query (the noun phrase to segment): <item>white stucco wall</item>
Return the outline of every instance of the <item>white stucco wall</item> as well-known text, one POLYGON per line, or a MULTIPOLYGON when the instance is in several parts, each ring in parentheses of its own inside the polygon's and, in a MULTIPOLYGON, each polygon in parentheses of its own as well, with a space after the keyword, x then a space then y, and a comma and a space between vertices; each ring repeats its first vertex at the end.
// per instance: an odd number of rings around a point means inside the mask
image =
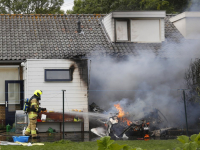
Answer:
POLYGON ((200 30, 199 26, 200 22, 200 12, 184 12, 180 14, 171 18, 170 19, 170 20, 182 34, 186 39, 200 39, 200 30))
MULTIPOLYGON (((24 86, 25 92, 25 98, 30 98, 33 94, 34 90, 39 89, 43 91, 41 103, 40 107, 47 108, 47 111, 56 111, 61 112, 63 111, 62 102, 63 101, 62 90, 66 90, 65 95, 65 112, 69 112, 73 110, 71 109, 76 109, 81 110, 85 112, 88 112, 88 99, 87 86, 82 79, 81 79, 79 70, 77 65, 74 61, 70 60, 52 59, 43 59, 45 60, 39 59, 33 59, 31 60, 27 60, 23 69, 24 86), (44 80, 44 77, 45 69, 69 69, 72 64, 76 65, 75 66, 75 69, 73 73, 73 80, 71 81, 54 81, 52 82, 48 81, 48 82, 44 80)), ((64 128, 70 131, 81 131, 80 124, 74 123, 72 126, 72 124, 67 128, 64 128), (73 128, 69 128, 70 126, 73 128)), ((84 130, 87 131, 89 130, 89 123, 88 116, 84 116, 84 130)))
POLYGON ((186 18, 186 38, 191 39, 200 39, 200 17, 196 18, 186 18))
POLYGON ((176 22, 174 22, 175 27, 179 30, 184 37, 186 37, 186 19, 182 19, 176 22))

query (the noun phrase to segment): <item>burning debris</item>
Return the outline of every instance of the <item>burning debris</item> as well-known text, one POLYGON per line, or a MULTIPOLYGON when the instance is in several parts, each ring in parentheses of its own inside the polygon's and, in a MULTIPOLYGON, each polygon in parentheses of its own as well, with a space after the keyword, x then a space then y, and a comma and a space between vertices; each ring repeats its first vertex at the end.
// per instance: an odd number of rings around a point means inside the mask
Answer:
POLYGON ((99 106, 94 103, 93 102, 90 106, 89 104, 90 111, 93 112, 99 113, 103 113, 106 112, 99 107, 99 106))
MULTIPOLYGON (((152 136, 159 136, 163 133, 170 128, 166 128, 160 129, 158 125, 168 121, 167 120, 163 114, 157 109, 146 115, 145 117, 138 120, 134 120, 134 117, 127 112, 126 113, 120 105, 121 104, 116 104, 113 106, 117 109, 118 113, 110 113, 110 117, 106 119, 108 120, 97 119, 98 122, 101 123, 101 127, 93 128, 91 130, 93 133, 101 137, 106 136, 110 136, 113 138, 122 138, 127 139, 133 136, 136 136, 141 139, 149 139, 151 135, 152 136)), ((91 111, 98 113, 103 113, 107 112, 103 110, 98 106, 94 103, 93 102, 91 107, 90 105, 91 111)))

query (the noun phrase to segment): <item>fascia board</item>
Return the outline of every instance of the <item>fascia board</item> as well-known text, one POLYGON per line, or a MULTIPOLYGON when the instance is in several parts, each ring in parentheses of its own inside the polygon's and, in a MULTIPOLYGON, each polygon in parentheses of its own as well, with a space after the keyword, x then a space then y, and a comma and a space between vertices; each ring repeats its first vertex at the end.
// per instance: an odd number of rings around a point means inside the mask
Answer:
POLYGON ((129 12, 113 12, 112 15, 113 18, 165 18, 166 16, 166 11, 131 11, 129 12))

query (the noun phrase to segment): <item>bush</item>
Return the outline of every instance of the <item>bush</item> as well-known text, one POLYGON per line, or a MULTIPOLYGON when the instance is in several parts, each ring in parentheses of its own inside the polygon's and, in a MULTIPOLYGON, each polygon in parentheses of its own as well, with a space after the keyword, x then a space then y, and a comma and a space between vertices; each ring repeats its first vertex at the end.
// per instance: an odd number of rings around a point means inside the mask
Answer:
POLYGON ((144 150, 140 148, 133 148, 129 146, 125 145, 120 145, 116 143, 115 142, 114 140, 110 140, 110 137, 108 136, 104 137, 103 137, 99 140, 97 140, 98 148, 98 150, 144 150))
MULTIPOLYGON (((182 144, 183 142, 183 150, 200 150, 200 133, 198 134, 194 134, 189 137, 184 135, 180 136, 178 136, 177 140, 179 140, 182 144)), ((176 150, 181 150, 181 148, 179 147, 177 147, 176 150)))

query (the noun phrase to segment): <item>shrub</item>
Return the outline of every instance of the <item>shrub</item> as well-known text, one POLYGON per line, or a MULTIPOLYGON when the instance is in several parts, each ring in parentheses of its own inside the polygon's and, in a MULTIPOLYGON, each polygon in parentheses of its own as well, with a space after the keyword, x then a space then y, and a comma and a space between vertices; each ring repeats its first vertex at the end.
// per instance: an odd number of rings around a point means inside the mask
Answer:
MULTIPOLYGON (((200 133, 198 134, 194 134, 189 137, 184 135, 180 136, 178 136, 177 140, 179 140, 182 144, 183 142, 183 150, 200 150, 200 133)), ((176 150, 181 150, 181 148, 179 147, 177 147, 176 150)))
POLYGON ((114 140, 110 140, 110 137, 108 136, 104 137, 103 137, 99 140, 97 140, 98 148, 98 150, 144 150, 141 148, 133 148, 129 146, 125 145, 120 145, 116 143, 115 142, 114 140))

